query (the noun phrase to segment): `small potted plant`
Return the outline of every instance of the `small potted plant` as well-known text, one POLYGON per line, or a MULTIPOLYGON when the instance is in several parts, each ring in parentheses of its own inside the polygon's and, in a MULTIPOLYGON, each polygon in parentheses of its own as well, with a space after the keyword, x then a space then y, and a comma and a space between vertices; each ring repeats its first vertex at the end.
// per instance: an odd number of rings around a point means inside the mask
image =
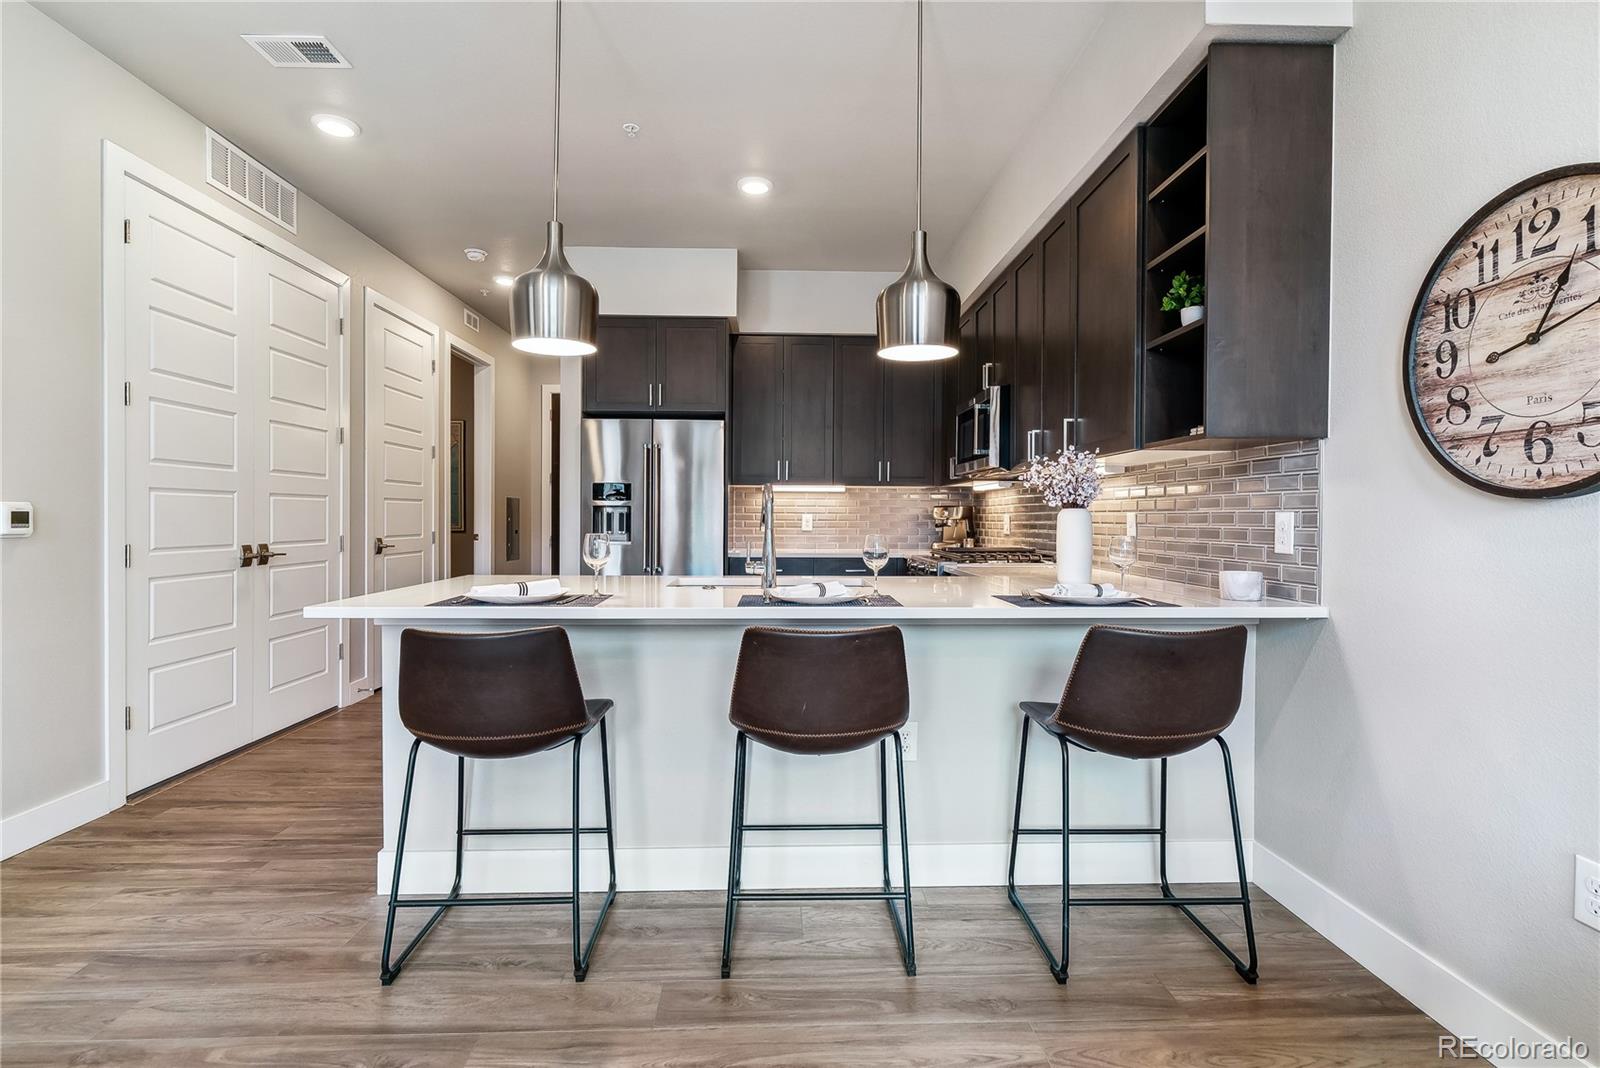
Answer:
POLYGON ((1097 452, 1065 448, 1054 458, 1045 457, 1033 461, 1022 478, 1023 485, 1041 494, 1047 507, 1058 509, 1056 539, 1056 567, 1058 584, 1091 582, 1092 532, 1089 506, 1098 496, 1101 488, 1097 452))
POLYGON ((1179 271, 1173 276, 1169 289, 1162 300, 1161 309, 1165 312, 1178 311, 1181 324, 1186 326, 1201 319, 1204 313, 1204 284, 1202 280, 1193 277, 1186 271, 1179 271))

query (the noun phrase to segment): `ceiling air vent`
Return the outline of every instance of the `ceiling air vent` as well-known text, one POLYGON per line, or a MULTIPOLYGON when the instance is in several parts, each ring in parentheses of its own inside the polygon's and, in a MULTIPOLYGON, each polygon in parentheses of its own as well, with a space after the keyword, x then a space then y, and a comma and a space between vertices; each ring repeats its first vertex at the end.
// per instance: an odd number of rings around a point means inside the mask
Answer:
POLYGON ((297 189, 208 127, 206 137, 207 183, 225 192, 230 196, 292 232, 297 232, 297 189))
POLYGON ((318 35, 266 35, 246 34, 240 36, 273 66, 283 68, 350 68, 350 64, 325 37, 318 35))
POLYGON ((465 326, 475 331, 481 331, 481 320, 479 314, 469 308, 463 308, 463 317, 465 326))

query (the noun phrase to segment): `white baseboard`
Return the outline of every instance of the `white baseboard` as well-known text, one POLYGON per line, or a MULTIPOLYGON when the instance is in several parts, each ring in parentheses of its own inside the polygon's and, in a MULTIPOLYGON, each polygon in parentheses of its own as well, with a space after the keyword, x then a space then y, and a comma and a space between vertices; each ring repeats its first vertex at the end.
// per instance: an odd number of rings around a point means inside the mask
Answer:
MULTIPOLYGON (((1263 846, 1254 846, 1254 878, 1257 885, 1311 927, 1456 1036, 1470 1037, 1486 1043, 1524 1042, 1533 1044, 1556 1041, 1538 1028, 1366 912, 1263 846)), ((1548 1058, 1541 1061, 1494 1059, 1502 1067, 1552 1063, 1548 1058)), ((1559 1063, 1595 1065, 1593 1059, 1581 1062, 1565 1061, 1559 1063)))
POLYGON ((121 800, 113 801, 110 781, 103 780, 0 821, 0 859, 8 858, 100 817, 120 806, 121 800))
MULTIPOLYGON (((749 889, 874 886, 881 880, 881 853, 878 845, 761 845, 746 844, 743 883, 749 889)), ((462 885, 466 893, 560 893, 570 886, 570 857, 566 848, 468 849, 462 885)), ((727 885, 727 848, 635 848, 617 850, 618 888, 631 891, 722 890, 727 885)), ((913 886, 1000 886, 1006 881, 1007 844, 912 845, 911 859, 913 886)), ((1143 841, 1075 841, 1072 851, 1072 883, 1154 883, 1158 877, 1155 847, 1143 841)), ((1237 878, 1232 841, 1177 841, 1169 844, 1169 871, 1173 882, 1228 882, 1237 878)), ((401 892, 411 894, 448 892, 454 875, 454 853, 448 850, 406 851, 401 892)), ((1027 842, 1018 852, 1018 883, 1059 885, 1059 846, 1027 842)), ((605 889, 606 853, 591 837, 582 852, 581 874, 585 891, 605 889)), ((377 891, 387 895, 392 877, 393 851, 383 850, 377 857, 377 891)), ((891 839, 891 869, 899 879, 898 847, 891 839)), ((1247 868, 1251 848, 1246 842, 1247 868)))

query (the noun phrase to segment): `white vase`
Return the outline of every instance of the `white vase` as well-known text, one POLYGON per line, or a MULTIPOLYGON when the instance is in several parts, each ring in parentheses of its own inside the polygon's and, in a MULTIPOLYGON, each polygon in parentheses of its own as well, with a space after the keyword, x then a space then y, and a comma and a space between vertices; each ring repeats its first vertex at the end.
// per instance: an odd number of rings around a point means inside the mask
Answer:
POLYGON ((1092 528, 1089 508, 1071 507, 1058 511, 1056 534, 1056 579, 1059 584, 1091 582, 1092 528))
POLYGON ((1204 313, 1204 306, 1197 305, 1182 308, 1179 313, 1181 324, 1185 326, 1189 325, 1201 319, 1204 313))

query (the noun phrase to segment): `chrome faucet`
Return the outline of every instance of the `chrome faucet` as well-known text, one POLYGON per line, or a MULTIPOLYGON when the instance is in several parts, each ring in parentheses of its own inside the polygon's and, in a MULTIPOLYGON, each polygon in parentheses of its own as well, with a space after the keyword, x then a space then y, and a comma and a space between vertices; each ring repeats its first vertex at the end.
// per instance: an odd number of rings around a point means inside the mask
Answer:
POLYGON ((761 586, 764 599, 768 597, 769 591, 776 586, 776 574, 774 540, 774 495, 772 483, 763 484, 762 507, 762 525, 763 529, 762 554, 762 579, 761 586))

